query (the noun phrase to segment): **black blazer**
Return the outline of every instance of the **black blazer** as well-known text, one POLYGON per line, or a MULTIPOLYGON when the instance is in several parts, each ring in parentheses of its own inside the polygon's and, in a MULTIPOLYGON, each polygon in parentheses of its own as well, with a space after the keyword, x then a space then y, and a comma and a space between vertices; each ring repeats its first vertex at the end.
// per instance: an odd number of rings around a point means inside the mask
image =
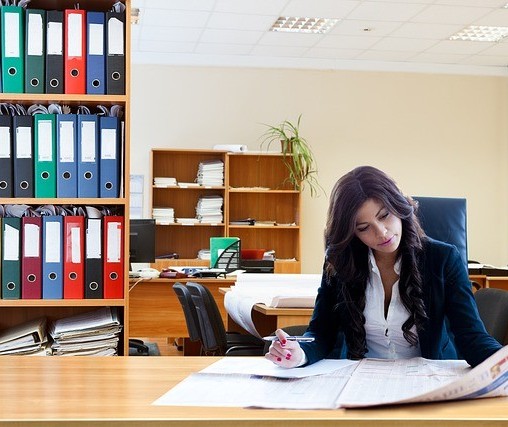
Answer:
MULTIPOLYGON (((428 238, 424 241, 424 250, 422 262, 423 298, 428 318, 423 330, 418 333, 420 347, 422 357, 429 359, 457 359, 457 351, 472 366, 476 366, 502 347, 498 342, 487 333, 478 313, 467 271, 457 250, 454 246, 428 238), (453 337, 452 339, 445 322, 446 318, 453 337)), ((342 332, 348 328, 351 320, 347 312, 340 312, 334 308, 337 302, 341 303, 342 293, 338 292, 342 284, 335 278, 328 279, 324 273, 313 313, 306 335, 314 337, 315 341, 311 343, 300 343, 310 364, 329 356, 333 349, 342 346, 342 350, 338 350, 338 357, 345 357, 346 351, 342 332)))

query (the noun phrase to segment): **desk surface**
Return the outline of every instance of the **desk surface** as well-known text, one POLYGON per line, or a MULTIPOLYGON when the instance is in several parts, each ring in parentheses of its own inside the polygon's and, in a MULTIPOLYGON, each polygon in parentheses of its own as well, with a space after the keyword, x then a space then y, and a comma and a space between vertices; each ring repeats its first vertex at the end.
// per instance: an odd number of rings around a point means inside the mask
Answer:
POLYGON ((210 357, 35 357, 3 356, 0 360, 0 424, 15 423, 17 427, 32 426, 119 426, 152 425, 156 426, 217 427, 259 426, 266 427, 361 426, 374 425, 378 427, 399 426, 458 426, 497 426, 506 425, 508 418, 508 398, 485 399, 446 403, 394 406, 381 409, 300 411, 288 410, 262 410, 235 408, 219 408, 152 406, 151 403, 191 373, 201 369, 217 359, 210 357))

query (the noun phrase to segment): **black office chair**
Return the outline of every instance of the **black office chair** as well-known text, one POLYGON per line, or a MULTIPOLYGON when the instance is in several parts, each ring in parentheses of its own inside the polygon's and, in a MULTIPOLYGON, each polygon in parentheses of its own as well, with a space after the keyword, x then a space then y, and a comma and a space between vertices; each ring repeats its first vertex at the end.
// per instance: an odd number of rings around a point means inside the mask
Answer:
POLYGON ((192 300, 190 292, 184 284, 178 282, 173 285, 173 289, 177 296, 182 307, 190 340, 194 342, 195 341, 201 341, 201 336, 198 317, 197 313, 192 300))
POLYGON ((503 345, 508 345, 508 291, 502 289, 490 288, 484 288, 475 292, 474 296, 477 304, 479 313, 488 333, 503 345))
POLYGON ((192 282, 188 282, 186 286, 189 291, 196 310, 200 329, 202 348, 203 355, 249 356, 258 356, 264 354, 264 341, 253 336, 237 334, 230 334, 226 332, 219 309, 209 289, 200 284, 192 282))

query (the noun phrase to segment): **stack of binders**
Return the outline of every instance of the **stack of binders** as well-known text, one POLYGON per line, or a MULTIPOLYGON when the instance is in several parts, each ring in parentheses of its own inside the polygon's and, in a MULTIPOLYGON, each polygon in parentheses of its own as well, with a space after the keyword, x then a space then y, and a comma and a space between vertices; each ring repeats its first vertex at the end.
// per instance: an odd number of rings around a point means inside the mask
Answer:
POLYGON ((89 11, 77 9, 56 10, 26 9, 21 6, 12 5, 2 6, 0 10, 1 69, 2 89, 3 93, 103 94, 120 95, 125 93, 125 5, 117 2, 109 12, 89 11))

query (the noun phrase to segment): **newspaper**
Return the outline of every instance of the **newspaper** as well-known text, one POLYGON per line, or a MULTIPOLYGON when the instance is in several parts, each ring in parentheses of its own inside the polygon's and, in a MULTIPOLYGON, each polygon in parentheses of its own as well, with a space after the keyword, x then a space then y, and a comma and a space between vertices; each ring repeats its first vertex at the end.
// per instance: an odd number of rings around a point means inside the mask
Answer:
POLYGON ((296 409, 327 409, 364 407, 410 403, 471 399, 502 396, 508 396, 508 347, 504 347, 472 370, 465 361, 439 361, 420 358, 389 360, 375 359, 365 359, 355 362, 346 363, 340 360, 328 362, 327 373, 316 375, 314 365, 297 369, 310 372, 307 377, 277 377, 274 369, 270 376, 258 374, 260 358, 250 358, 252 366, 248 366, 248 357, 243 362, 241 373, 235 363, 231 363, 232 367, 228 372, 227 362, 215 369, 210 367, 188 377, 155 401, 153 405, 186 406, 221 406, 296 409))

